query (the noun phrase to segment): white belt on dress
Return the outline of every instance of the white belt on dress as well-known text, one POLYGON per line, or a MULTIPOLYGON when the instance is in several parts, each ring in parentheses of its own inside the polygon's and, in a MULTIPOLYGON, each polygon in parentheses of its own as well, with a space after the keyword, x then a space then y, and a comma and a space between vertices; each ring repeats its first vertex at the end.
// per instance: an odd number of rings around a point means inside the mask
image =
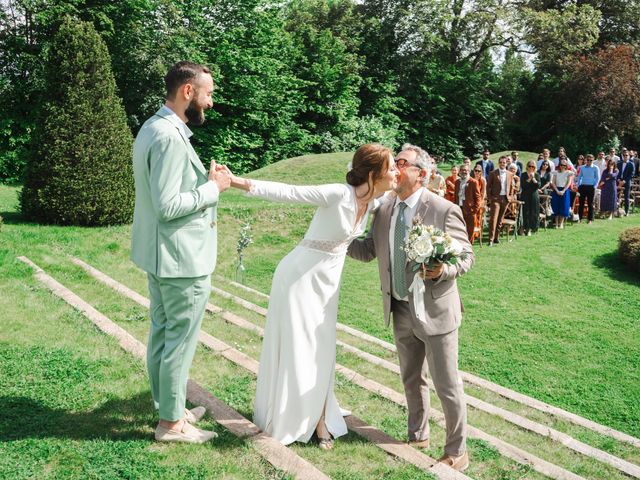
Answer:
POLYGON ((320 251, 326 253, 334 254, 336 255, 346 253, 348 246, 350 242, 341 241, 321 240, 308 239, 304 238, 299 244, 300 246, 311 249, 320 251))

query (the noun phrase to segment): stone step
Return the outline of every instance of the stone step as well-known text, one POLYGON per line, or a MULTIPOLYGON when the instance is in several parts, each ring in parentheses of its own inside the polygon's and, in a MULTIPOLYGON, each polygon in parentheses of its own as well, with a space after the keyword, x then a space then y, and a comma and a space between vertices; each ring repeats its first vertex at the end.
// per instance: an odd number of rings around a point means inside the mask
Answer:
MULTIPOLYGON (((640 449, 640 439, 575 414, 499 385, 467 372, 459 371, 463 381, 498 394, 503 397, 517 402, 529 407, 543 412, 600 434, 634 446, 640 449)), ((395 345, 345 325, 338 323, 337 328, 356 337, 378 345, 392 352, 397 352, 395 345)), ((399 372, 399 368, 396 364, 367 353, 341 342, 342 347, 368 361, 394 372, 399 372)), ((229 299, 246 308, 262 315, 266 315, 266 309, 216 287, 214 292, 225 298, 229 299)), ((631 464, 627 468, 632 476, 638 477, 638 466, 631 464)), ((268 296, 244 286, 245 290, 262 295, 268 300, 268 296)), ((226 281, 235 286, 241 285, 234 282, 226 281)))

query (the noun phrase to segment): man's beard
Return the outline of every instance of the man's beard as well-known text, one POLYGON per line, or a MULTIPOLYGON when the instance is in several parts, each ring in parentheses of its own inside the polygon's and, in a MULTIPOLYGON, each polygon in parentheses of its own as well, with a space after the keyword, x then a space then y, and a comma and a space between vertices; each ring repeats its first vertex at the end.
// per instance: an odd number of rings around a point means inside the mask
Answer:
POLYGON ((193 125, 198 126, 202 125, 204 123, 205 119, 204 109, 199 108, 194 98, 190 103, 188 107, 185 111, 185 115, 190 123, 193 125))

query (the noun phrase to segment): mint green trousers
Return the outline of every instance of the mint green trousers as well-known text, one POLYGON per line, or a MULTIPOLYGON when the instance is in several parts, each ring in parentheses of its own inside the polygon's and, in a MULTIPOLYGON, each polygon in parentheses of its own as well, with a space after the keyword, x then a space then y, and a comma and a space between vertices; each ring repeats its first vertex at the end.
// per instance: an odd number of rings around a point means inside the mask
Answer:
POLYGON ((153 400, 159 411, 160 420, 177 421, 184 417, 188 376, 196 348, 202 320, 211 290, 211 280, 210 275, 192 278, 165 278, 148 273, 151 323, 147 349, 147 366, 153 400))

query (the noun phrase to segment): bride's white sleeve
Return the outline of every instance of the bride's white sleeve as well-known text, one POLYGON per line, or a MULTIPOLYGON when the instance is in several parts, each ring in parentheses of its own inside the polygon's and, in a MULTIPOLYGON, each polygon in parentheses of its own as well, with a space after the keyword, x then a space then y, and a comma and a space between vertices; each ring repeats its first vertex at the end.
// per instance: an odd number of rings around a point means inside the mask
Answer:
POLYGON ((257 180, 252 179, 250 190, 246 195, 278 202, 300 203, 318 206, 327 206, 332 204, 343 198, 347 192, 347 186, 340 184, 329 184, 313 186, 296 186, 277 182, 257 180))

